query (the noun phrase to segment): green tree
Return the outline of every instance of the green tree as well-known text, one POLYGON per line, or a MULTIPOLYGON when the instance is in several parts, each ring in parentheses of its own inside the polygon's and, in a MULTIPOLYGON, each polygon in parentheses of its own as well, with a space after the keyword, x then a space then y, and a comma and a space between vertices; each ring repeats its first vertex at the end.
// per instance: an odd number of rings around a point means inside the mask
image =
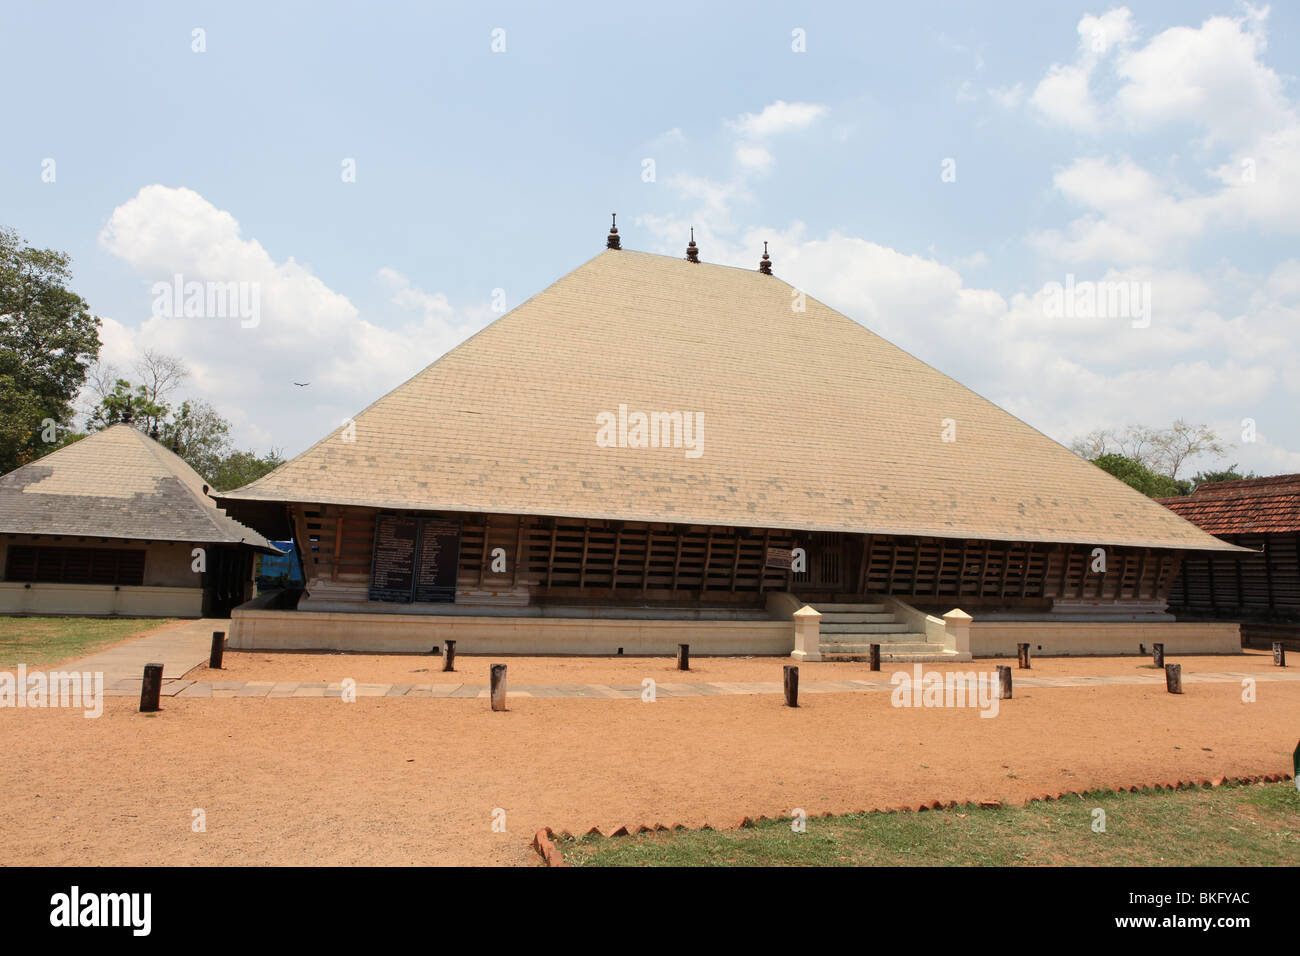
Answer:
POLYGON ((1116 453, 1102 454, 1092 461, 1095 465, 1149 497, 1155 498, 1185 495, 1190 491, 1190 482, 1168 477, 1152 470, 1138 460, 1116 453))
POLYGON ((205 401, 185 400, 174 416, 162 426, 160 440, 175 451, 213 487, 218 487, 216 476, 222 463, 232 450, 229 437, 230 423, 205 401))
POLYGON ((210 483, 215 490, 227 491, 244 486, 261 477, 283 464, 284 459, 280 450, 273 448, 269 454, 262 456, 250 451, 234 451, 225 457, 211 477, 210 483))
POLYGON ((1198 473, 1191 480, 1192 492, 1205 485, 1228 481, 1235 481, 1259 477, 1253 471, 1244 475, 1238 472, 1235 463, 1224 470, 1220 471, 1198 473))
POLYGON ((1139 425, 1129 425, 1122 429, 1104 428, 1095 430, 1071 442, 1070 449, 1094 463, 1104 456, 1117 455, 1136 461, 1148 470, 1177 480, 1179 471, 1189 459, 1204 455, 1221 458, 1231 445, 1223 442, 1215 432, 1206 425, 1189 423, 1180 418, 1166 428, 1155 428, 1139 425))
POLYGON ((117 379, 113 388, 91 412, 87 424, 89 431, 98 431, 115 424, 128 423, 156 437, 171 413, 170 407, 166 402, 153 399, 144 385, 133 385, 128 379, 117 379))
POLYGON ((99 320, 91 314, 86 301, 66 287, 71 280, 70 258, 66 253, 29 247, 13 230, 0 229, 0 473, 7 472, 57 448, 61 443, 58 432, 71 426, 74 398, 85 381, 87 368, 100 353, 99 320))

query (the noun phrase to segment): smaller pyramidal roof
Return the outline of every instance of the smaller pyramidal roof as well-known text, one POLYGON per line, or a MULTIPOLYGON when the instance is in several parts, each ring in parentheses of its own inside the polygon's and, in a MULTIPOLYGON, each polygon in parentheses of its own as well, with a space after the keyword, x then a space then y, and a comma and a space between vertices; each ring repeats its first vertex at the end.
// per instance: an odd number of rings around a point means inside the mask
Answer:
POLYGON ((294 502, 958 538, 1235 551, 1235 546, 1216 539, 960 384, 774 275, 610 247, 458 346, 295 458, 246 487, 220 495, 223 501, 294 502), (627 438, 632 414, 675 414, 695 424, 695 447, 646 447, 627 438))
POLYGON ((208 493, 204 481, 183 459, 134 427, 118 423, 0 477, 0 533, 16 533, 204 543, 246 544, 267 551, 276 551, 263 536, 228 516, 208 493))

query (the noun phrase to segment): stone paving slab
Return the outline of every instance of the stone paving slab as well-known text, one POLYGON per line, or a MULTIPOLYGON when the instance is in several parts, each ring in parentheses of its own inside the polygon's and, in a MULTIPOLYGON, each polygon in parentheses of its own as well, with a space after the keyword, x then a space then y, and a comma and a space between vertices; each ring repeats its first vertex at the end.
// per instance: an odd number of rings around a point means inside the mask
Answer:
POLYGON ((659 683, 657 687, 657 694, 675 697, 688 697, 705 696, 704 691, 700 690, 700 685, 693 683, 659 683))
POLYGON ((140 680, 145 663, 163 663, 163 678, 180 679, 189 671, 208 660, 212 631, 228 631, 229 621, 216 619, 201 619, 179 622, 154 633, 86 656, 59 666, 60 670, 103 672, 106 686, 122 679, 140 680))
MULTIPOLYGON (((251 682, 229 681, 202 682, 180 679, 165 680, 161 690, 163 696, 183 698, 322 698, 341 699, 343 690, 342 682, 251 682)), ((508 686, 506 695, 547 699, 639 699, 644 689, 640 685, 571 684, 508 686)), ((357 684, 357 697, 447 698, 478 699, 489 697, 488 686, 463 684, 357 684)), ((782 681, 761 682, 656 682, 656 695, 665 699, 747 694, 782 694, 782 681)), ((1013 671, 1013 686, 1024 688, 1053 688, 1110 685, 1164 685, 1164 674, 1060 677, 1020 676, 1020 671, 1013 671)), ((1184 682, 1200 684, 1237 683, 1248 677, 1259 682, 1300 682, 1300 669, 1280 670, 1249 673, 1191 673, 1184 675, 1184 682)), ((895 687, 889 679, 813 681, 800 685, 800 693, 836 693, 891 692, 895 687)), ((123 679, 105 684, 105 696, 140 696, 140 679, 123 679)))

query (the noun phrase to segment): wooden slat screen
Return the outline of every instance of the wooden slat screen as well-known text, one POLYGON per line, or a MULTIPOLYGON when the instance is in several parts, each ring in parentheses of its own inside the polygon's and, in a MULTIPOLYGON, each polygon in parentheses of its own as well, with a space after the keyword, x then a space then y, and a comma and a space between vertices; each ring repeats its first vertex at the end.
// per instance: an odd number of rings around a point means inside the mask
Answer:
POLYGON ((1300 533, 1225 535, 1225 540, 1263 553, 1237 557, 1193 555, 1187 557, 1170 593, 1171 608, 1201 614, 1225 614, 1258 613, 1267 615, 1290 616, 1300 612, 1300 533))
POLYGON ((145 553, 144 548, 84 548, 37 545, 12 545, 8 548, 5 576, 8 581, 126 586, 139 586, 143 584, 145 553))

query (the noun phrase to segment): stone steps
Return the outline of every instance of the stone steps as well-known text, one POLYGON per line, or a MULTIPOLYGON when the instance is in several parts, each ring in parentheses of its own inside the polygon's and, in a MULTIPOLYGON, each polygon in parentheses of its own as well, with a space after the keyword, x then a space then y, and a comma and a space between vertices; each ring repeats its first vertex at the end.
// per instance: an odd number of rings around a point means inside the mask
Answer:
POLYGON ((893 663, 912 662, 937 662, 959 658, 942 644, 928 643, 926 634, 913 631, 882 603, 814 604, 821 616, 819 653, 823 661, 866 661, 870 659, 870 644, 879 644, 881 660, 893 663))
POLYGON ((943 646, 927 643, 923 635, 917 634, 903 635, 910 639, 903 641, 880 642, 821 640, 820 649, 823 656, 829 653, 837 653, 851 654, 865 657, 870 654, 870 643, 879 643, 882 656, 888 653, 913 653, 925 650, 943 650, 943 646))
MULTIPOLYGON (((882 663, 942 662, 968 660, 969 656, 960 656, 942 646, 922 641, 903 643, 882 643, 880 657, 882 663)), ((864 662, 870 659, 868 645, 839 644, 822 642, 820 652, 822 660, 834 662, 864 662)))
POLYGON ((828 623, 845 624, 890 623, 895 622, 895 616, 888 612, 840 612, 822 611, 823 626, 828 623))
POLYGON ((876 635, 883 639, 891 640, 898 639, 890 635, 908 634, 907 625, 895 622, 883 623, 842 623, 833 621, 828 624, 824 617, 820 628, 821 634, 876 635))

